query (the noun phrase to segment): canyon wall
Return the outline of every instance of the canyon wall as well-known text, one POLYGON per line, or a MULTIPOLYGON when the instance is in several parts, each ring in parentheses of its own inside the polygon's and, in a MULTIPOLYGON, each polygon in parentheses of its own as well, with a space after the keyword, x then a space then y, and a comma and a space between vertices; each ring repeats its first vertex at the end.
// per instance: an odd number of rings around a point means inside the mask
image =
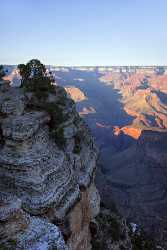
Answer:
POLYGON ((94 183, 97 155, 97 150, 88 128, 75 110, 75 104, 67 97, 63 88, 55 85, 55 90, 44 97, 38 97, 34 92, 26 92, 21 88, 11 87, 5 83, 0 86, 0 247, 6 249, 34 250, 47 249, 56 249, 87 250, 91 249, 91 236, 89 227, 90 223, 99 212, 100 197, 94 183))

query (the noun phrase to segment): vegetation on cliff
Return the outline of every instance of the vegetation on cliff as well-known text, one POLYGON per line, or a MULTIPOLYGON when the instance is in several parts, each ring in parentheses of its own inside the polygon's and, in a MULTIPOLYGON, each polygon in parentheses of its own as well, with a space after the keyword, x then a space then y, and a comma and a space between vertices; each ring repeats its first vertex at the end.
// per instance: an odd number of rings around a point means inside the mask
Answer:
POLYGON ((101 207, 101 209, 100 213, 96 218, 96 223, 92 224, 91 226, 91 230, 93 239, 92 242, 93 250, 110 250, 115 249, 128 250, 132 250, 131 238, 129 236, 129 229, 127 225, 126 226, 126 221, 119 215, 109 209, 107 209, 103 207, 101 207))
POLYGON ((48 72, 48 75, 45 67, 40 61, 36 59, 32 59, 26 64, 19 64, 18 67, 20 74, 22 78, 21 83, 21 87, 23 87, 26 91, 30 91, 34 92, 39 99, 42 98, 46 98, 48 94, 48 92, 53 92, 54 90, 54 86, 50 83, 54 82, 54 80, 48 72))
POLYGON ((112 204, 112 208, 107 207, 102 201, 101 206, 100 212, 95 221, 91 223, 90 228, 92 236, 92 250, 111 250, 115 249, 126 250, 156 250, 156 244, 153 238, 149 237, 142 229, 138 229, 134 230, 132 226, 120 215, 114 203, 112 204))
POLYGON ((27 106, 31 109, 39 109, 44 110, 50 115, 51 119, 49 124, 51 135, 55 140, 58 146, 62 149, 65 145, 66 142, 64 136, 64 131, 63 127, 58 126, 65 121, 68 117, 62 112, 66 104, 66 92, 61 87, 53 85, 54 81, 52 74, 48 73, 44 65, 40 61, 36 59, 32 59, 26 64, 19 64, 18 67, 20 74, 22 78, 21 83, 21 88, 23 88, 24 92, 32 92, 36 97, 30 101, 32 102, 27 106), (52 100, 54 101, 49 101, 49 93, 54 95, 59 94, 59 98, 52 100))
MULTIPOLYGON (((68 120, 69 116, 69 112, 67 112, 68 106, 74 106, 74 101, 68 98, 65 89, 57 85, 53 85, 54 81, 52 74, 46 70, 46 68, 40 61, 36 59, 32 59, 26 64, 19 64, 18 67, 21 77, 22 77, 21 82, 21 87, 24 91, 24 93, 31 93, 34 95, 31 99, 27 104, 28 109, 33 110, 45 110, 49 114, 51 119, 48 125, 49 125, 51 137, 55 139, 56 144, 62 149, 66 146, 66 139, 64 135, 64 129, 63 124, 68 120)), ((74 145, 73 154, 79 154, 81 150, 81 135, 79 131, 74 137, 74 145)), ((76 128, 78 126, 75 124, 76 128)))

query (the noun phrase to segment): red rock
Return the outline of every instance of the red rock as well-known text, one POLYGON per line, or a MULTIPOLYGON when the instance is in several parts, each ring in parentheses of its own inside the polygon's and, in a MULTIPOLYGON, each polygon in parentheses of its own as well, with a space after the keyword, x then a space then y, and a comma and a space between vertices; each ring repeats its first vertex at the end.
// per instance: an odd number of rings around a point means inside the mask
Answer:
POLYGON ((140 136, 142 131, 142 130, 138 128, 128 127, 124 127, 121 129, 123 132, 123 133, 132 137, 137 140, 140 136))

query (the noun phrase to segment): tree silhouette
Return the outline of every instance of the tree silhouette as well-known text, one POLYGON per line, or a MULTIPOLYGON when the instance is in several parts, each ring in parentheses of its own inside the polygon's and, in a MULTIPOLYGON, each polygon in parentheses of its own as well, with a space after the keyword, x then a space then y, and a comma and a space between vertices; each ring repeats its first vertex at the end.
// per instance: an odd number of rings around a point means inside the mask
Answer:
POLYGON ((54 90, 54 86, 52 84, 54 81, 53 77, 50 76, 52 75, 47 74, 45 66, 37 59, 32 59, 26 64, 19 64, 18 67, 20 74, 22 78, 21 83, 21 87, 22 87, 27 91, 31 91, 35 92, 38 97, 43 97, 47 95, 47 92, 53 91, 54 90))

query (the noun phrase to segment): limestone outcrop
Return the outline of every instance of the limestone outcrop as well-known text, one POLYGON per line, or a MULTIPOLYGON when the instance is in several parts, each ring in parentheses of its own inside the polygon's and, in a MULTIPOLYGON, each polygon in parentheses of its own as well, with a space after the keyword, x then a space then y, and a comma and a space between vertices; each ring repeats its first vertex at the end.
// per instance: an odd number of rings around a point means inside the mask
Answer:
POLYGON ((91 237, 89 229, 89 224, 99 212, 99 206, 100 200, 99 195, 94 184, 94 179, 96 167, 97 150, 88 128, 75 110, 75 104, 67 97, 63 88, 55 85, 55 90, 44 97, 38 97, 32 92, 27 92, 20 88, 1 85, 0 88, 0 246, 8 247, 7 249, 33 250, 42 249, 56 249, 87 250, 91 249, 91 237))

